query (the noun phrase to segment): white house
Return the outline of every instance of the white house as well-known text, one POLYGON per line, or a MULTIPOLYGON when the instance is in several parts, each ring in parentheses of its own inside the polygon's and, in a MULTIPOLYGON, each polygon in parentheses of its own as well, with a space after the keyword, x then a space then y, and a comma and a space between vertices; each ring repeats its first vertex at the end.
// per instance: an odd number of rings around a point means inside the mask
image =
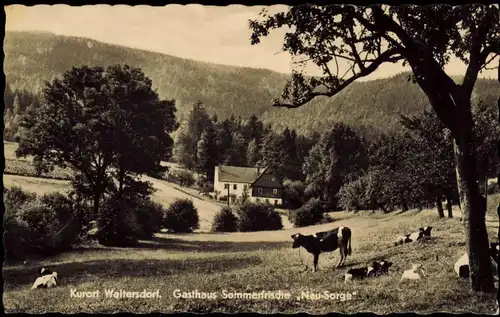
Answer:
POLYGON ((219 198, 224 197, 242 197, 246 190, 250 201, 259 202, 267 202, 274 205, 282 205, 282 201, 283 185, 270 169, 266 167, 241 167, 220 165, 215 167, 214 182, 214 190, 219 198))

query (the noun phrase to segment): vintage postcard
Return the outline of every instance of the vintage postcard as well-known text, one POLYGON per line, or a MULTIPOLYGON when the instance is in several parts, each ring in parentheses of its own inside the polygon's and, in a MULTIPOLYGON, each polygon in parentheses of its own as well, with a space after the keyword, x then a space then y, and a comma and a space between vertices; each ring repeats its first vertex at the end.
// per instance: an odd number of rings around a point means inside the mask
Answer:
POLYGON ((198 4, 153 6, 104 5, 5 5, 6 20, 4 44, 4 135, 5 169, 3 175, 4 227, 3 300, 6 313, 112 313, 116 312, 273 313, 448 313, 498 314, 500 94, 500 16, 498 4, 402 6, 303 3, 295 5, 245 6, 211 6, 198 4))

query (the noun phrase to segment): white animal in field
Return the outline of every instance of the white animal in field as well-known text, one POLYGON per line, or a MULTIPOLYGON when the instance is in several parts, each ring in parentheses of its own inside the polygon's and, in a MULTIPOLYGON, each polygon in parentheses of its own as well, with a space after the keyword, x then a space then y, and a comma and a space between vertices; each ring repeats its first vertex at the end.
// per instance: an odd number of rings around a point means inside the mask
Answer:
POLYGON ((422 265, 423 264, 412 264, 412 269, 404 271, 403 273, 400 281, 407 280, 417 280, 425 278, 425 271, 422 265))
POLYGON ((57 286, 57 281, 58 283, 57 276, 57 272, 53 272, 52 274, 44 275, 37 278, 34 283, 31 289, 46 288, 53 288, 57 286))
MULTIPOLYGON (((454 265, 454 269, 457 275, 461 278, 468 278, 470 275, 469 260, 467 252, 465 252, 456 262, 454 265)), ((499 280, 498 271, 498 265, 495 260, 491 257, 490 256, 491 267, 493 275, 494 280, 497 281, 499 280)))

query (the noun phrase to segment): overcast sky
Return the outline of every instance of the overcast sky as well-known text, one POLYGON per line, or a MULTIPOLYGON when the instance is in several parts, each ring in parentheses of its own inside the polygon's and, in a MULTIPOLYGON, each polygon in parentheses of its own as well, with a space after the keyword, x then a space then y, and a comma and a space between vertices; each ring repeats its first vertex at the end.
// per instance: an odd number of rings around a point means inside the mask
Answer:
MULTIPOLYGON (((73 7, 66 5, 38 5, 30 7, 18 5, 6 6, 6 30, 31 30, 48 31, 58 34, 91 38, 99 41, 159 52, 185 58, 223 64, 261 68, 265 68, 284 73, 289 73, 293 67, 290 56, 286 53, 279 53, 283 40, 284 31, 280 30, 273 32, 258 45, 250 45, 250 31, 247 20, 257 18, 263 6, 252 6, 233 5, 224 7, 193 5, 169 5, 162 7, 115 5, 100 5, 73 7)), ((405 70, 409 70, 397 64, 385 64, 367 79, 372 79, 390 76, 405 70)), ((456 60, 451 62, 447 69, 449 74, 460 75, 464 73, 465 66, 456 60)), ((285 6, 269 6, 270 12, 285 10, 285 6)), ((492 71, 482 73, 481 77, 495 78, 496 74, 492 71)), ((307 68, 309 74, 319 74, 315 68, 307 68)))

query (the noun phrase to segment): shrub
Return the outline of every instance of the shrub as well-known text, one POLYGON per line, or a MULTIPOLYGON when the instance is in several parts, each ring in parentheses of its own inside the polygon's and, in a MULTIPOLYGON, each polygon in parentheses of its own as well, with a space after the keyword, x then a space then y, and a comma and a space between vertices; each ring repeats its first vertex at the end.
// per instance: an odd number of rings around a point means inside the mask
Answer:
POLYGON ((154 233, 159 232, 163 224, 163 217, 166 211, 166 210, 162 205, 155 202, 148 198, 144 199, 139 199, 134 203, 133 207, 137 221, 138 227, 136 232, 137 238, 142 239, 150 239, 153 237, 154 233))
POLYGON ((331 223, 335 221, 330 215, 324 213, 323 216, 323 217, 320 222, 322 224, 331 223))
POLYGON ((5 229, 4 242, 7 259, 23 259, 32 256, 44 256, 56 254, 69 249, 74 245, 79 242, 79 235, 81 231, 82 225, 79 215, 75 210, 73 201, 64 195, 57 193, 53 193, 47 194, 39 198, 34 194, 28 193, 19 188, 14 188, 6 191, 5 200, 6 209, 4 215, 4 231, 5 229), (12 206, 16 206, 15 210, 12 206))
POLYGON ((199 218, 197 209, 194 206, 191 200, 187 199, 179 199, 174 201, 165 212, 163 220, 163 224, 166 229, 176 232, 191 232, 199 228, 199 218))
POLYGON ((62 244, 60 247, 61 250, 66 250, 78 242, 78 238, 81 232, 83 226, 81 214, 83 210, 76 206, 72 200, 66 196, 60 193, 50 193, 43 195, 39 200, 52 211, 56 214, 57 219, 60 223, 65 224, 63 228, 59 229, 60 238, 62 239, 62 244))
POLYGON ((208 187, 209 182, 207 177, 204 175, 199 175, 196 179, 195 183, 198 188, 203 189, 207 187, 208 187))
POLYGON ((161 204, 154 202, 150 200, 145 200, 143 204, 142 209, 137 209, 138 214, 137 215, 140 223, 143 227, 143 238, 152 237, 154 233, 159 232, 162 227, 163 223, 163 217, 166 211, 166 210, 161 204))
POLYGON ((295 227, 301 227, 308 226, 320 223, 325 219, 323 214, 325 210, 323 205, 319 199, 315 198, 311 198, 309 201, 296 211, 294 218, 294 223, 293 221, 295 227))
POLYGON ((213 221, 212 228, 212 232, 233 232, 237 231, 238 225, 238 219, 230 207, 224 206, 215 216, 213 221))
POLYGON ((239 206, 237 211, 238 217, 238 230, 243 232, 256 231, 279 230, 283 228, 281 216, 275 211, 273 206, 268 204, 256 203, 248 202, 243 205, 239 206))
POLYGON ((37 195, 34 193, 28 192, 17 186, 14 186, 10 188, 4 188, 4 203, 6 211, 18 211, 21 207, 21 206, 27 202, 33 201, 37 199, 37 195))
POLYGON ((182 187, 189 187, 195 184, 195 179, 193 173, 190 172, 185 170, 173 170, 168 173, 167 178, 168 181, 178 184, 182 187))
POLYGON ((100 244, 107 246, 116 246, 123 247, 135 245, 137 242, 138 234, 141 230, 135 211, 126 200, 115 197, 110 197, 105 200, 100 209, 100 213, 98 221, 98 229, 96 236, 100 244))
POLYGON ((359 178, 343 185, 339 191, 339 202, 340 206, 348 211, 358 211, 364 208, 366 197, 365 198, 366 189, 366 185, 363 181, 363 178, 359 178))
POLYGON ((286 206, 293 209, 299 208, 303 205, 305 201, 304 196, 305 198, 305 193, 306 187, 304 183, 300 181, 294 181, 286 180, 283 185, 284 185, 284 201, 286 206))
POLYGON ((189 187, 195 184, 195 179, 193 173, 192 173, 188 171, 182 170, 178 172, 178 177, 180 185, 180 186, 185 187, 183 186, 189 187))
POLYGON ((11 209, 6 208, 4 215, 4 237, 5 256, 7 260, 11 260, 24 259, 30 255, 30 250, 27 249, 28 243, 30 239, 29 236, 30 231, 27 223, 18 217, 18 213, 11 209))

